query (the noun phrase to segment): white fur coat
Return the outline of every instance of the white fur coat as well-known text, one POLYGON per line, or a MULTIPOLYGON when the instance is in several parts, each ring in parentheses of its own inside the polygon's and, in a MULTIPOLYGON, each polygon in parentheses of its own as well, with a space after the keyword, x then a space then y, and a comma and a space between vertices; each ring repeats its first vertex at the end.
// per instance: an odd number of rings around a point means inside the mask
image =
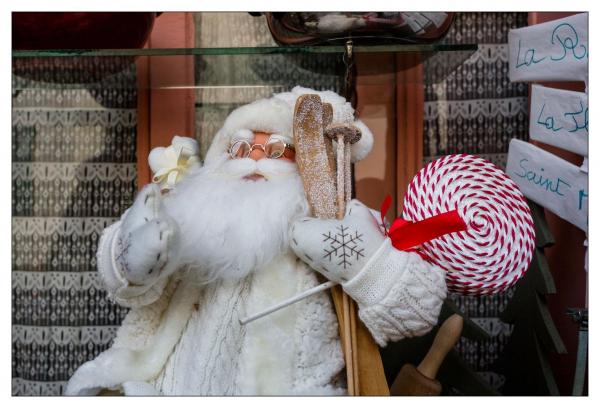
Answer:
POLYGON ((199 288, 185 283, 185 272, 174 275, 157 301, 147 306, 132 309, 124 321, 111 348, 78 369, 69 382, 66 393, 70 395, 96 394, 101 388, 118 389, 126 394, 205 395, 338 395, 344 393, 344 384, 340 379, 344 364, 338 336, 337 320, 328 295, 323 293, 245 326, 239 325, 239 319, 298 292, 318 285, 315 274, 292 254, 287 253, 274 261, 262 271, 252 274, 240 281, 216 281, 199 288))
MULTIPOLYGON (((97 394, 102 388, 117 389, 133 395, 295 395, 344 394, 342 373, 344 363, 339 340, 337 320, 328 293, 320 293, 245 326, 240 325, 239 320, 318 284, 315 273, 288 249, 245 277, 232 277, 201 284, 194 277, 198 273, 190 267, 181 268, 166 281, 157 281, 149 290, 120 302, 132 307, 117 335, 112 347, 78 369, 69 381, 66 392, 70 395, 97 394)), ((422 335, 435 325, 446 293, 445 274, 443 270, 424 261, 416 254, 399 251, 393 248, 388 237, 356 275, 342 284, 343 289, 358 302, 359 316, 380 346, 403 338, 422 335)), ((118 274, 114 265, 113 243, 119 234, 120 221, 105 230, 99 244, 98 268, 109 289, 118 287, 118 274)))

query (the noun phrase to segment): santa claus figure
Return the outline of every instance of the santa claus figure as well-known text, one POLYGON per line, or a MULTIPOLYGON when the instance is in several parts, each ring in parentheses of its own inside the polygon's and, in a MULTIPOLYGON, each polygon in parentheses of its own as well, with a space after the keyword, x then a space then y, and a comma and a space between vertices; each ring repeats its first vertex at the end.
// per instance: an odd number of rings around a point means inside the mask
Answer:
MULTIPOLYGON (((215 137, 202 166, 195 164, 185 172, 173 173, 160 167, 160 156, 166 153, 163 149, 149 159, 163 183, 144 186, 130 209, 101 235, 97 266, 112 300, 131 309, 120 328, 111 348, 80 367, 69 380, 67 395, 91 395, 106 389, 137 395, 345 395, 344 363, 337 320, 329 294, 324 291, 243 326, 239 320, 319 284, 317 272, 338 283, 358 303, 359 315, 379 345, 428 332, 436 323, 446 291, 444 271, 423 261, 418 255, 394 249, 370 210, 357 200, 349 202, 344 220, 321 220, 308 217, 309 207, 295 160, 292 129, 294 105, 300 94, 314 93, 333 106, 334 122, 355 124, 362 132, 362 139, 352 147, 352 161, 361 160, 371 149, 374 137, 362 122, 354 120, 353 108, 339 95, 299 87, 235 109, 215 137), (334 236, 342 225, 352 243, 352 258, 341 264, 324 236, 334 236)), ((192 139, 177 138, 176 156, 195 148, 192 139)))

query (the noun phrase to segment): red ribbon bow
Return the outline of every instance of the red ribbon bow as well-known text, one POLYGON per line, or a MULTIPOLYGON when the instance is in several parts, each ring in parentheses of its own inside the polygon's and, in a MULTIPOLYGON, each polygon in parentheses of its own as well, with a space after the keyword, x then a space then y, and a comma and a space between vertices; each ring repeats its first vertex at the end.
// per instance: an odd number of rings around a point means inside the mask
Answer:
MULTIPOLYGON (((415 222, 408 221, 401 218, 394 220, 389 229, 386 228, 384 218, 393 200, 389 194, 384 200, 381 207, 381 220, 387 236, 391 239, 393 245, 396 249, 405 251, 415 247, 423 243, 450 233, 458 232, 466 230, 467 226, 456 210, 443 213, 415 222)), ((414 249, 423 259, 428 260, 427 256, 419 251, 414 249)))

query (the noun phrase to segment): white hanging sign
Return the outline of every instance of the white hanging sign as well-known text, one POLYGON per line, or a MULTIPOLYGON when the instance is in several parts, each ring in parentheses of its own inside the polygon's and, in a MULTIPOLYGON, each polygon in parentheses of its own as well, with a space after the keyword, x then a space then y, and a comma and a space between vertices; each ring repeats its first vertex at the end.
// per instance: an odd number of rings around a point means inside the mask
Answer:
POLYGON ((555 214, 587 232, 588 224, 588 175, 578 167, 531 144, 514 138, 510 143, 506 172, 518 185, 524 195, 530 199, 551 211, 555 214))
POLYGON ((588 96, 584 93, 544 87, 539 85, 532 85, 531 108, 529 132, 531 139, 564 149, 584 156, 588 156, 588 96))
POLYGON ((588 13, 581 13, 561 19, 517 29, 510 30, 508 35, 509 53, 509 77, 512 82, 525 81, 585 81, 588 73, 588 13))

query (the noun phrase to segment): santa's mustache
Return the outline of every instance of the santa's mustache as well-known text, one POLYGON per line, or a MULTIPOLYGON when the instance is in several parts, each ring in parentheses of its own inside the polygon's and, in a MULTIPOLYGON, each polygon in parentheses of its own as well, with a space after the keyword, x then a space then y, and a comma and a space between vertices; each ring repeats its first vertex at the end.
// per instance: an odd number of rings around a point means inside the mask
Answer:
POLYGON ((233 179, 242 179, 249 176, 256 175, 262 176, 267 180, 275 180, 293 176, 298 174, 298 169, 296 163, 291 161, 265 158, 257 161, 249 158, 243 158, 239 159, 230 159, 223 162, 213 173, 218 176, 233 179))

